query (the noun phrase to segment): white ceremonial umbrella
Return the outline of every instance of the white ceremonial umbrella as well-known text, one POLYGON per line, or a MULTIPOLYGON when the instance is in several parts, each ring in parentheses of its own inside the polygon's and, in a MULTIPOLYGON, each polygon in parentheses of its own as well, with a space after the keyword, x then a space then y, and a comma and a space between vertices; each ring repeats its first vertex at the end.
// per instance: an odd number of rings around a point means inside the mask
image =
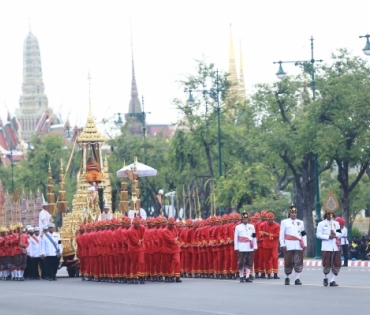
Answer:
MULTIPOLYGON (((157 174, 157 170, 149 166, 142 163, 137 162, 136 165, 136 166, 138 177, 143 177, 156 176, 157 174)), ((124 177, 128 177, 128 175, 124 172, 128 170, 131 171, 135 170, 134 169, 134 163, 130 164, 117 171, 117 177, 121 177, 120 178, 124 177)))

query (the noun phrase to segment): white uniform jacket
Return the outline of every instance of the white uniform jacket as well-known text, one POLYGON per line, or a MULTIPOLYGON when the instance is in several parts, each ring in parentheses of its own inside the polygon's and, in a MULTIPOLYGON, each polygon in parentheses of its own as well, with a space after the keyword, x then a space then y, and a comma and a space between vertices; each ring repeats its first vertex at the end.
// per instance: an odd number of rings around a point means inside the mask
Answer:
POLYGON ((280 246, 282 247, 286 246, 286 250, 302 250, 301 242, 303 242, 304 246, 307 246, 307 237, 305 234, 303 221, 298 219, 293 220, 290 218, 281 221, 279 238, 280 246), (289 238, 293 237, 298 239, 296 240, 286 240, 287 236, 289 238))
POLYGON ((54 231, 51 235, 49 232, 43 236, 41 244, 41 255, 50 256, 56 256, 56 248, 60 250, 60 254, 62 254, 63 248, 62 249, 62 244, 59 244, 60 240, 61 240, 59 234, 55 232, 54 231), (55 245, 55 247, 52 243, 46 235, 49 235, 52 239, 55 245))
POLYGON ((42 228, 45 226, 49 225, 52 221, 52 217, 50 213, 47 210, 43 209, 42 209, 39 214, 39 227, 42 228))
POLYGON ((348 231, 346 227, 345 226, 340 230, 342 230, 342 234, 340 240, 341 238, 341 245, 347 245, 349 244, 347 239, 348 233, 348 231))
POLYGON ((340 228, 340 226, 338 222, 334 220, 326 220, 326 219, 318 223, 316 236, 317 238, 322 240, 322 244, 321 249, 323 251, 339 251, 339 247, 337 245, 337 239, 340 240, 340 239, 342 235, 340 228), (332 230, 334 231, 337 238, 330 239, 329 238, 330 235, 332 230))
POLYGON ((29 237, 29 256, 35 258, 36 258, 40 257, 41 247, 41 238, 37 236, 34 235, 29 237))
POLYGON ((257 244, 254 225, 250 224, 246 224, 241 223, 235 227, 234 238, 234 249, 241 252, 247 252, 252 251, 257 249, 257 244))

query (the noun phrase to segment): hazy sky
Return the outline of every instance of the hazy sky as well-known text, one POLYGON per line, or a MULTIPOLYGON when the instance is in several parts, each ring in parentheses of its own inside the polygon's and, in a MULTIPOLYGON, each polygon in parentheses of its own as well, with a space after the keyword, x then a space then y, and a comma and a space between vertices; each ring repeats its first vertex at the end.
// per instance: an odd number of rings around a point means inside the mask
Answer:
MULTIPOLYGON (((5 104, 13 114, 21 95, 22 75, 23 42, 29 31, 29 20, 40 45, 45 92, 49 100, 49 105, 65 119, 69 112, 71 123, 85 124, 88 105, 88 70, 92 78, 91 83, 93 112, 96 117, 110 116, 118 112, 127 113, 130 97, 131 65, 130 19, 132 24, 135 66, 139 94, 145 96, 145 109, 151 113, 148 117, 148 123, 174 123, 179 116, 170 101, 176 97, 187 98, 177 81, 194 70, 195 60, 205 56, 207 61, 215 63, 220 70, 228 70, 229 44, 229 24, 232 23, 237 64, 239 59, 239 40, 242 40, 244 71, 247 92, 251 92, 254 84, 274 81, 277 68, 272 61, 310 59, 310 36, 314 35, 316 58, 330 62, 331 53, 341 47, 346 47, 354 54, 364 56, 361 50, 366 41, 357 37, 370 31, 369 15, 370 1, 310 0, 229 0, 225 1, 189 0, 103 0, 66 0, 62 1, 12 0, 0 2, 0 114, 3 120, 6 116, 5 104)), ((300 70, 288 64, 284 69, 291 74, 300 70)))

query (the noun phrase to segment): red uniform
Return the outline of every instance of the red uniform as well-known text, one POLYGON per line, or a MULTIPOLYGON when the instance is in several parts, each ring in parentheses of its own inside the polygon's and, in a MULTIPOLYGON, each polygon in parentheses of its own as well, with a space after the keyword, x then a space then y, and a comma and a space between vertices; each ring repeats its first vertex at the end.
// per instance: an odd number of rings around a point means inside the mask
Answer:
POLYGON ((163 248, 165 255, 167 271, 167 277, 173 277, 179 278, 181 269, 180 262, 180 248, 178 238, 178 230, 174 226, 171 228, 168 226, 162 230, 163 248))
POLYGON ((137 227, 131 226, 128 230, 128 251, 130 255, 131 261, 131 271, 130 278, 136 279, 138 277, 142 278, 145 277, 145 267, 144 248, 144 244, 143 238, 144 240, 145 227, 141 225, 137 227))
POLYGON ((23 270, 26 268, 27 262, 27 253, 26 249, 29 245, 29 241, 28 236, 27 234, 20 234, 14 233, 16 234, 13 234, 12 244, 14 260, 13 262, 15 267, 15 270, 23 270))
POLYGON ((124 278, 129 279, 130 279, 131 269, 131 262, 130 255, 128 249, 128 227, 125 228, 121 230, 120 231, 120 236, 122 243, 122 250, 124 259, 123 266, 123 274, 124 278))
POLYGON ((260 265, 261 247, 262 249, 261 242, 262 244, 262 239, 260 236, 260 230, 259 228, 262 221, 258 221, 254 224, 256 233, 257 245, 258 249, 254 252, 254 269, 256 274, 261 273, 262 273, 261 266, 260 265))
POLYGON ((156 228, 151 229, 152 249, 154 261, 154 276, 157 277, 162 277, 161 270, 161 253, 160 251, 161 241, 159 238, 158 234, 160 230, 159 224, 154 227, 156 228))
POLYGON ((193 269, 193 253, 192 242, 194 235, 194 229, 192 225, 192 222, 187 222, 187 237, 184 236, 184 241, 186 245, 185 245, 187 249, 186 250, 186 256, 185 261, 186 265, 185 269, 189 276, 190 275, 194 274, 193 269))
POLYGON ((269 276, 271 273, 278 274, 278 256, 279 238, 280 226, 276 221, 270 224, 266 221, 260 225, 260 231, 268 233, 268 235, 263 237, 263 249, 261 253, 266 264, 266 271, 269 276))
POLYGON ((76 239, 77 247, 77 255, 79 259, 80 263, 80 271, 82 276, 85 276, 86 273, 85 250, 83 242, 83 234, 80 233, 77 237, 76 239))

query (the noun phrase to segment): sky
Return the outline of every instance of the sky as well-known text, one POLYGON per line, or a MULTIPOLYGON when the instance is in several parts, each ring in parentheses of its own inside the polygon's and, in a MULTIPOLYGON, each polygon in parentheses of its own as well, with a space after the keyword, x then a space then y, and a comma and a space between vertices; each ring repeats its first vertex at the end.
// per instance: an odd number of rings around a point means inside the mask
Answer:
MULTIPOLYGON (((139 95, 145 98, 145 111, 151 112, 147 117, 147 123, 175 123, 180 116, 172 104, 173 98, 188 98, 178 82, 196 69, 196 60, 204 58, 222 71, 228 71, 229 49, 229 32, 231 23, 238 70, 240 41, 243 49, 244 74, 247 94, 252 93, 256 84, 274 82, 278 66, 272 62, 282 60, 310 60, 310 36, 315 38, 315 58, 330 62, 331 55, 337 48, 346 48, 354 54, 366 57, 361 50, 365 45, 365 39, 359 39, 359 35, 370 33, 370 25, 368 15, 370 11, 370 1, 299 0, 195 0, 71 0, 58 1, 52 0, 0 1, 0 117, 6 119, 7 109, 13 114, 18 106, 22 83, 23 42, 31 27, 32 33, 38 38, 41 55, 45 92, 49 101, 49 106, 65 120, 68 116, 71 124, 84 125, 88 113, 89 95, 88 72, 91 76, 91 101, 94 115, 98 121, 128 111, 131 82, 131 34, 132 30, 134 62, 139 95)), ((291 75, 299 72, 298 68, 288 64, 283 69, 291 75)))

